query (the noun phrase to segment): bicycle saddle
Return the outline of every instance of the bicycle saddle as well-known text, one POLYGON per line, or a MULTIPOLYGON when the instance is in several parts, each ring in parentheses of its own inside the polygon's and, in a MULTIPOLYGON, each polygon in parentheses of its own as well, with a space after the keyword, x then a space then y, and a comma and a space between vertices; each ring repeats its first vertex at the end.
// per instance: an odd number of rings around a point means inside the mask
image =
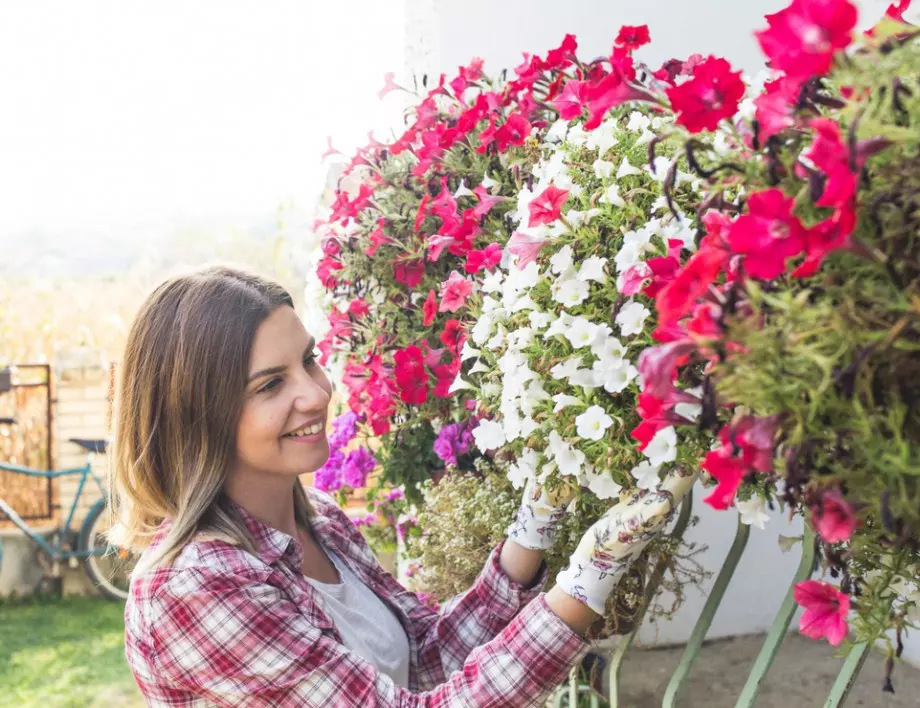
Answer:
POLYGON ((69 441, 83 448, 86 452, 100 454, 106 454, 108 443, 109 441, 105 439, 82 439, 70 438, 69 441))

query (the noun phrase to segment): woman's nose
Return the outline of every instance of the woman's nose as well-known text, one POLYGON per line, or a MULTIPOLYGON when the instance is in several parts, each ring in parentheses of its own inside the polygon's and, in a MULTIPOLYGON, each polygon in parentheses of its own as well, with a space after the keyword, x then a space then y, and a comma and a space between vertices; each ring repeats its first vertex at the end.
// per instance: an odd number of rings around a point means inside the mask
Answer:
POLYGON ((329 394, 317 379, 309 373, 305 372, 299 381, 294 404, 297 409, 302 412, 308 412, 327 407, 329 400, 329 394))

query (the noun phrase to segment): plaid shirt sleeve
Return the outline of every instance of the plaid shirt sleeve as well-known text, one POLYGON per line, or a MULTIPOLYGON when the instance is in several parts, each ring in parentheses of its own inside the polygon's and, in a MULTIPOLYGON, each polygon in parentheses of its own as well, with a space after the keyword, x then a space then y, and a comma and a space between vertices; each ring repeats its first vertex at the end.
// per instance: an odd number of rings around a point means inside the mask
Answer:
MULTIPOLYGON (((541 705, 547 694, 565 679, 568 669, 587 651, 587 643, 552 612, 541 595, 528 605, 491 641, 470 651, 460 670, 429 692, 415 693, 400 688, 309 621, 292 598, 262 579, 212 568, 194 568, 180 572, 161 585, 148 606, 152 662, 157 674, 178 692, 221 706, 326 706, 371 708, 376 706, 427 707, 521 707, 541 705)), ((189 705, 164 696, 145 695, 151 705, 189 705)), ((435 619, 429 631, 436 635, 439 624, 435 619)))

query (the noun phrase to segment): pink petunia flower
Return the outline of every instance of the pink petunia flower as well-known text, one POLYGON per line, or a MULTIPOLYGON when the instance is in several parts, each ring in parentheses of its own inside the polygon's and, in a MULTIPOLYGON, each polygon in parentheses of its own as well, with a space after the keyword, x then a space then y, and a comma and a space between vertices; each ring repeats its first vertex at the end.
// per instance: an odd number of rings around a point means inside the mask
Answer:
POLYGON ((856 527, 856 518, 852 508, 844 499, 839 490, 833 489, 824 493, 819 504, 812 505, 812 522, 816 530, 823 540, 828 543, 837 543, 849 541, 856 527))
POLYGON ((464 305, 466 300, 472 292, 473 287, 473 283, 465 278, 456 271, 452 271, 448 279, 442 283, 441 292, 441 301, 438 312, 456 312, 464 305))
POLYGON ((826 638, 834 646, 838 646, 846 636, 848 631, 847 618, 850 608, 850 598, 830 584, 813 580, 807 580, 796 585, 794 589, 794 600, 806 610, 800 620, 799 629, 802 634, 814 639, 826 638))

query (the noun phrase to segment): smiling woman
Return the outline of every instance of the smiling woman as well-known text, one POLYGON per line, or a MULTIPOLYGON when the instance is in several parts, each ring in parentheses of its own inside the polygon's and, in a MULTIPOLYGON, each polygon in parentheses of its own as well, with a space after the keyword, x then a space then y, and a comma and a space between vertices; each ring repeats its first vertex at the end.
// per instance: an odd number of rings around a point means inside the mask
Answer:
MULTIPOLYGON (((145 700, 152 706, 208 705, 388 706, 459 705, 538 706, 589 648, 584 636, 615 588, 629 559, 610 560, 610 549, 596 543, 625 521, 609 515, 590 529, 571 564, 572 581, 538 594, 547 574, 542 553, 550 547, 569 497, 535 487, 526 488, 517 517, 473 584, 438 612, 401 586, 381 567, 358 529, 326 494, 301 486, 300 475, 319 469, 330 455, 325 429, 332 387, 314 355, 315 340, 304 328, 283 288, 262 278, 226 267, 213 267, 166 281, 149 296, 131 328, 120 374, 113 472, 114 508, 123 526, 120 544, 141 551, 126 608, 126 655, 145 700)), ((663 524, 674 508, 670 500, 632 507, 642 528, 663 524)))

